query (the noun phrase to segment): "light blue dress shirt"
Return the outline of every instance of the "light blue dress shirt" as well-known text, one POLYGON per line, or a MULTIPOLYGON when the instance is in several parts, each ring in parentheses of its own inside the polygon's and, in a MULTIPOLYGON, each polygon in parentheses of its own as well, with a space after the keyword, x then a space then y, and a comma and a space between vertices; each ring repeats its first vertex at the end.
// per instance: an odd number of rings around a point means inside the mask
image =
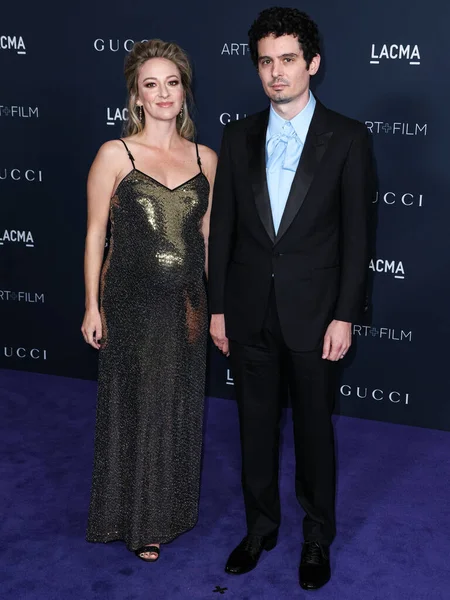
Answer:
MULTIPOLYGON (((274 136, 292 128, 287 124, 291 124, 300 143, 301 149, 297 159, 293 161, 292 157, 287 157, 289 163, 297 168, 316 105, 316 101, 311 91, 309 100, 305 108, 290 121, 287 121, 277 114, 271 105, 269 119, 266 136, 266 165, 268 156, 267 152, 269 140, 274 136)), ((277 233, 286 204, 295 173, 294 170, 284 168, 280 165, 274 170, 269 171, 266 166, 266 171, 268 190, 269 194, 275 233, 277 233)), ((289 153, 289 144, 285 152, 289 153)))

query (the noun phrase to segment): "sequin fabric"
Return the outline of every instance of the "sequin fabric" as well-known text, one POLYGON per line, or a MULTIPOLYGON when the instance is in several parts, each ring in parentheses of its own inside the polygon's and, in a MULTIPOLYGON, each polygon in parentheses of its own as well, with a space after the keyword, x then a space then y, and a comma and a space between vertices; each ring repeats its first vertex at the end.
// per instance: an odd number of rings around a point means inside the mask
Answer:
POLYGON ((111 203, 111 243, 101 276, 101 311, 104 335, 100 352, 94 467, 87 535, 87 540, 93 542, 124 541, 130 551, 149 543, 167 543, 196 524, 198 509, 206 357, 207 307, 204 279, 205 249, 200 223, 208 207, 209 184, 202 172, 173 191, 134 168, 120 184, 111 203))

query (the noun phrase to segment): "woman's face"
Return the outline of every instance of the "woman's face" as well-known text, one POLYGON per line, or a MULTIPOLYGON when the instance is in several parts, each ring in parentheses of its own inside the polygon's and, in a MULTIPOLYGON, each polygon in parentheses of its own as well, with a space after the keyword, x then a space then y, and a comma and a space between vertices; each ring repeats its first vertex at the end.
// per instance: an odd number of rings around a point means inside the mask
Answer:
POLYGON ((177 117, 183 107, 184 99, 184 92, 181 81, 180 73, 177 67, 172 61, 162 58, 152 58, 145 62, 141 68, 138 77, 138 91, 137 106, 143 106, 146 116, 158 120, 170 121, 177 117))

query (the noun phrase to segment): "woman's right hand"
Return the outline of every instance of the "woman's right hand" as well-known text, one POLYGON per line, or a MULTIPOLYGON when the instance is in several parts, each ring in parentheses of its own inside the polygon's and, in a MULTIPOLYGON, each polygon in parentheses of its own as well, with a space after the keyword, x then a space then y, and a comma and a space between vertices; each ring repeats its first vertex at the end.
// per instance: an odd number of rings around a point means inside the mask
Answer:
POLYGON ((98 309, 90 309, 86 310, 81 329, 84 339, 86 342, 96 349, 100 349, 101 345, 99 342, 102 337, 102 326, 100 313, 98 309))

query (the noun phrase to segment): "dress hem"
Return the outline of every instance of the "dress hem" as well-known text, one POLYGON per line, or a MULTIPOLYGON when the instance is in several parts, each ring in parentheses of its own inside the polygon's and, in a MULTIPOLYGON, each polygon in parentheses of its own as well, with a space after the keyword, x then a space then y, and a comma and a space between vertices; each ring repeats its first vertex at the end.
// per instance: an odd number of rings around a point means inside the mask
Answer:
POLYGON ((146 537, 146 541, 138 542, 128 542, 125 537, 119 533, 109 534, 102 536, 96 536, 86 535, 86 541, 90 543, 107 543, 117 541, 123 541, 126 545, 127 549, 133 552, 141 547, 152 543, 167 544, 173 541, 181 535, 193 529, 197 523, 198 519, 192 524, 181 530, 174 533, 163 535, 150 535, 146 537))

